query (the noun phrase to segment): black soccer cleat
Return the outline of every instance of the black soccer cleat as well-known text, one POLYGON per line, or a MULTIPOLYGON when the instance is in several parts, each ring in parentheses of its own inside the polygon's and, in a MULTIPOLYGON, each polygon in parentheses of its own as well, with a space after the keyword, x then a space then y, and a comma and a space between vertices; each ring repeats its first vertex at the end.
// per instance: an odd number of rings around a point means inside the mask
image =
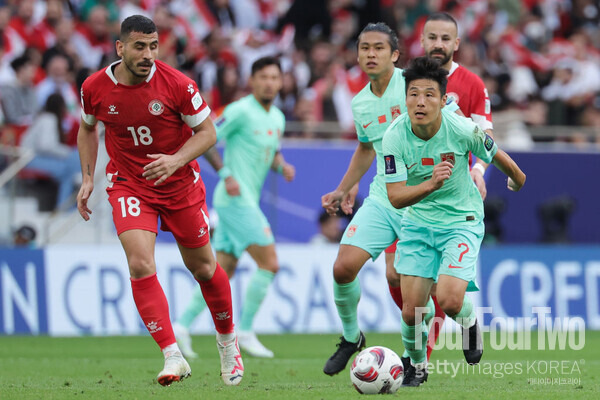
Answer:
POLYGON ((466 362, 471 365, 478 364, 482 358, 483 350, 483 344, 481 332, 479 326, 477 319, 474 325, 467 329, 462 327, 463 352, 465 357, 466 362))
POLYGON ((360 332, 358 343, 348 342, 342 335, 340 343, 337 344, 338 349, 336 351, 327 361, 324 367, 323 372, 328 375, 332 376, 344 370, 348 362, 354 353, 358 352, 366 347, 366 340, 364 334, 360 332))
POLYGON ((411 366, 410 357, 402 357, 400 358, 402 363, 403 367, 404 374, 407 374, 406 373, 410 367, 411 366))
POLYGON ((428 372, 426 368, 425 363, 421 363, 422 368, 418 368, 411 364, 410 363, 410 358, 408 368, 404 372, 404 376, 401 387, 417 387, 427 381, 428 376, 428 372))

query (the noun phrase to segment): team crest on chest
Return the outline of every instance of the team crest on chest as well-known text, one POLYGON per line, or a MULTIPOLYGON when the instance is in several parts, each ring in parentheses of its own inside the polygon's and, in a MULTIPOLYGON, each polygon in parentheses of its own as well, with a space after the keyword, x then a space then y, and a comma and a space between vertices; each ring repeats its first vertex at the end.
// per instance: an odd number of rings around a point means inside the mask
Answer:
POLYGON ((150 113, 157 116, 163 113, 164 109, 164 104, 159 100, 155 99, 150 102, 148 106, 148 109, 150 113))
POLYGON ((392 117, 392 120, 395 120, 401 114, 401 110, 399 105, 395 105, 390 108, 392 117))
POLYGON ((441 158, 441 161, 447 161, 451 163, 453 165, 455 165, 455 155, 453 152, 449 152, 447 153, 442 153, 440 154, 441 158))

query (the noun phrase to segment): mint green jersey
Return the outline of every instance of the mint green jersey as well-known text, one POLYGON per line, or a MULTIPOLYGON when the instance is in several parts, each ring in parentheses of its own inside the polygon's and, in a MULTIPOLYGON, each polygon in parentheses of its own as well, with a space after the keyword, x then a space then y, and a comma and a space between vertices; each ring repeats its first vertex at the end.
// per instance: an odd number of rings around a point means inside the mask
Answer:
MULTIPOLYGON (((240 198, 244 204, 258 205, 262 188, 267 174, 272 164, 274 156, 280 147, 280 139, 283 134, 285 126, 285 118, 283 113, 272 104, 268 112, 251 94, 227 106, 221 116, 216 122, 217 140, 225 140, 224 161, 224 166, 228 168, 240 186, 241 197, 235 200, 238 205, 240 198)), ((224 181, 222 178, 218 183, 214 191, 213 202, 214 206, 229 206, 233 199, 226 193, 224 181)))
POLYGON ((470 119, 448 112, 442 112, 442 122, 439 130, 433 137, 426 141, 419 138, 412 132, 409 114, 404 114, 391 124, 383 140, 386 167, 384 180, 389 183, 406 181, 408 186, 415 186, 431 178, 434 166, 444 160, 451 161, 454 165, 450 178, 445 181, 443 186, 412 206, 408 207, 405 217, 419 224, 438 227, 452 227, 476 225, 483 220, 483 204, 482 199, 469 173, 469 151, 486 163, 490 163, 497 151, 497 147, 492 138, 470 119))
POLYGON ((369 197, 375 200, 387 208, 401 214, 404 211, 396 210, 389 202, 384 177, 384 160, 382 150, 382 140, 385 132, 392 122, 402 114, 406 113, 405 81, 401 69, 395 68, 394 72, 383 95, 378 98, 371 90, 371 83, 367 84, 352 100, 352 109, 358 140, 364 143, 371 142, 376 153, 377 172, 370 186, 369 197))

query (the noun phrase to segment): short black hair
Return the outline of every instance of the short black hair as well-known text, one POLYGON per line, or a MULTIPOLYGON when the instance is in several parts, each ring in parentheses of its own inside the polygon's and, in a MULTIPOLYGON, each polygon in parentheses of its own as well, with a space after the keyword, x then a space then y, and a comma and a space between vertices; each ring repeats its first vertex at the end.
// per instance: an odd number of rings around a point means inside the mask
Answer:
POLYGON ((133 15, 128 17, 121 23, 120 38, 121 41, 125 41, 131 32, 136 32, 146 34, 151 34, 157 32, 157 28, 155 24, 151 19, 141 15, 133 15))
POLYGON ((426 23, 430 21, 441 21, 452 22, 455 26, 458 33, 458 27, 457 22, 449 13, 443 12, 436 12, 429 15, 425 22, 426 23))
POLYGON ((368 32, 378 32, 386 34, 388 37, 388 42, 390 45, 392 52, 399 50, 399 43, 397 34, 384 22, 378 22, 376 23, 370 23, 366 25, 360 33, 358 37, 357 44, 357 48, 361 40, 360 39, 361 35, 368 32))
POLYGON ((424 79, 436 81, 439 85, 440 92, 442 97, 446 92, 448 71, 441 66, 439 60, 423 56, 422 57, 418 57, 411 60, 408 67, 404 69, 403 74, 405 81, 405 92, 408 93, 409 85, 413 80, 424 79))
POLYGON ((26 52, 20 56, 12 60, 10 64, 12 68, 15 72, 20 72, 18 71, 32 61, 26 52))
POLYGON ((282 71, 280 62, 278 58, 276 57, 270 56, 266 56, 258 59, 252 64, 251 70, 251 74, 252 76, 257 72, 268 66, 273 65, 277 66, 281 73, 281 71, 282 71))

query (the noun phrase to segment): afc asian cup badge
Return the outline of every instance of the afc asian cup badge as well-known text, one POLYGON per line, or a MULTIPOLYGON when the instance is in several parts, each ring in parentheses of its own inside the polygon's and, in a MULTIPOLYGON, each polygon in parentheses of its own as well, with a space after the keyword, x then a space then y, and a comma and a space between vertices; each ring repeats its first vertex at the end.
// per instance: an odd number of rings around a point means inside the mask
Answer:
POLYGON ((159 100, 155 99, 150 102, 148 106, 148 109, 150 113, 157 116, 163 113, 164 111, 164 104, 159 100))

